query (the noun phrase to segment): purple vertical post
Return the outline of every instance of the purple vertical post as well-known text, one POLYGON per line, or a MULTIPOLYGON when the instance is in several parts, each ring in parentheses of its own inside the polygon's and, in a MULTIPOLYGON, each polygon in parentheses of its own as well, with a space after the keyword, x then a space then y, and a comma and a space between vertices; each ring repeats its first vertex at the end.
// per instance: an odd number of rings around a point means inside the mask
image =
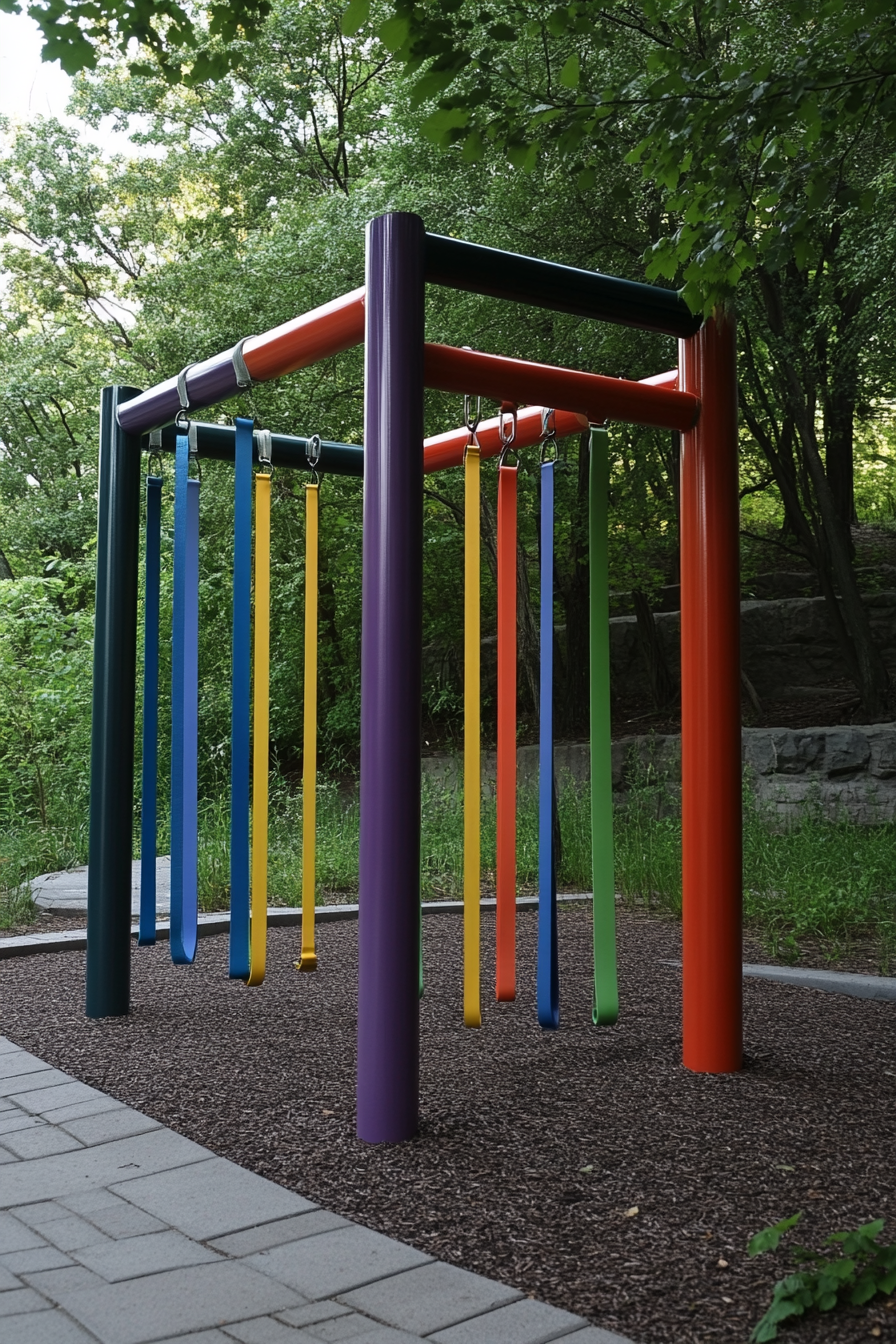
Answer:
POLYGON ((419 1042, 418 940, 419 936, 423 496, 424 224, 414 213, 390 213, 371 220, 367 229, 361 693, 361 746, 357 1134, 366 1142, 399 1142, 415 1136, 418 1126, 419 1042))

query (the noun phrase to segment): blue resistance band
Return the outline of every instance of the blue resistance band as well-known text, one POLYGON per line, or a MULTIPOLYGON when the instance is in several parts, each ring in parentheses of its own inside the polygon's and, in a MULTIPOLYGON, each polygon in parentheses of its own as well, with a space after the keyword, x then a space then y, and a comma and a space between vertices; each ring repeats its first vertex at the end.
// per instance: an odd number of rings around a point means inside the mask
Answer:
POLYGON ((250 735, 251 718, 250 699, 253 421, 237 417, 235 435, 235 472, 232 649, 230 862, 230 924, 229 973, 232 978, 248 978, 250 970, 250 884, 249 871, 250 735))
POLYGON ((556 870, 553 837, 553 725, 552 704, 553 682, 553 561, 554 501, 554 461, 541 464, 541 569, 540 592, 540 697, 539 720, 539 885, 537 975, 537 1008, 539 1025, 554 1030, 559 1024, 559 982, 557 934, 556 870))
POLYGON ((159 477, 146 476, 145 594, 144 603, 144 669, 141 802, 141 871, 138 945, 154 945, 156 938, 156 860, 157 838, 158 710, 161 502, 163 480, 159 477))
POLYGON ((191 964, 196 954, 198 914, 198 591, 199 481, 189 479, 189 441, 186 435, 177 435, 175 459, 174 556, 172 656, 171 875, 170 948, 173 963, 191 964))

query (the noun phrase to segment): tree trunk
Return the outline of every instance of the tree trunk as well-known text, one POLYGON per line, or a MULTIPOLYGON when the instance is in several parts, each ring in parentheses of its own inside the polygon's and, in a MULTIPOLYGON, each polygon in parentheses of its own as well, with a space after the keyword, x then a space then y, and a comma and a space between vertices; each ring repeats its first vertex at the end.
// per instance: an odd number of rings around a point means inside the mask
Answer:
POLYGON ((646 595, 642 590, 635 589, 632 593, 636 616, 639 645, 647 668, 652 697, 657 710, 664 710, 675 701, 675 685, 669 670, 663 647, 659 637, 654 616, 646 595))
POLYGON ((1 548, 0 550, 0 580, 14 580, 14 574, 7 558, 1 548))
MULTIPOLYGON (((849 525, 842 520, 841 511, 825 471, 815 427, 817 364, 806 360, 801 332, 788 330, 788 315, 794 305, 785 302, 780 278, 760 269, 757 278, 772 338, 767 349, 787 418, 796 431, 797 457, 790 470, 784 470, 781 454, 768 452, 772 434, 777 434, 775 411, 765 391, 749 334, 747 338, 748 358, 762 411, 771 428, 770 434, 757 437, 767 454, 789 515, 797 528, 807 554, 814 564, 843 656, 862 698, 863 712, 871 722, 886 718, 889 694, 889 675, 873 636, 869 618, 858 588, 852 564, 852 546, 849 525)), ((842 311, 839 334, 842 347, 846 345, 849 311, 842 311)), ((805 282, 800 275, 789 277, 797 287, 805 282)), ((759 418, 746 412, 751 428, 759 418)))
MULTIPOLYGON (((830 396, 824 400, 825 471, 833 498, 837 517, 847 532, 857 522, 854 492, 854 440, 855 380, 845 368, 834 374, 834 385, 830 396)), ((855 554, 850 539, 850 555, 855 554)))
MULTIPOLYGON (((814 486, 826 542, 829 550, 833 575, 839 588, 843 620, 853 644, 858 671, 858 687, 862 696, 863 710, 873 723, 885 719, 888 707, 890 679, 881 654, 874 641, 869 616, 861 597, 853 568, 849 532, 839 519, 833 494, 826 477, 813 424, 806 414, 803 405, 793 407, 801 448, 814 486)), ((793 401, 797 400, 798 386, 792 388, 793 401)))

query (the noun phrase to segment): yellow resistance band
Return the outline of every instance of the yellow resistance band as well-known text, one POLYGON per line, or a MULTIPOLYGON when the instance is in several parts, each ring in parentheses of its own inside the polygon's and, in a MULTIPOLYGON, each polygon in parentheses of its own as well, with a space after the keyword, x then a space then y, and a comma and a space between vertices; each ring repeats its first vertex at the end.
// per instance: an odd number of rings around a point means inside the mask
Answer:
POLYGON ((249 985, 261 985, 265 975, 267 918, 269 713, 270 609, 270 531, 271 475, 259 473, 255 477, 254 629, 253 768, 252 847, 252 863, 249 985))
POLYGON ((305 484, 306 516, 305 615, 304 646, 304 712, 302 934, 300 959, 296 964, 297 969, 304 971, 317 970, 315 943, 316 805, 317 658, 318 611, 319 501, 319 482, 305 484))
POLYGON ((478 443, 471 443, 465 452, 465 616, 464 739, 464 1021, 466 1026, 477 1027, 481 1025, 480 994, 480 792, 481 788, 480 757, 480 456, 478 443))

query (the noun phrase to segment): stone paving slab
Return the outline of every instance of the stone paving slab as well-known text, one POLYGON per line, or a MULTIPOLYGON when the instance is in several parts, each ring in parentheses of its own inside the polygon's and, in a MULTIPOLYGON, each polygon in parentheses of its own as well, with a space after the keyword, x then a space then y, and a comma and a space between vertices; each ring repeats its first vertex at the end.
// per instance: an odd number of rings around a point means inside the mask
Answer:
POLYGON ((353 1223, 232 1163, 57 1070, 0 1037, 0 1082, 19 1087, 0 1099, 0 1338, 3 1344, 300 1344, 347 1340, 359 1344, 541 1344, 560 1339, 586 1344, 632 1344, 575 1316, 519 1295, 518 1290, 438 1261, 409 1246, 353 1223))
POLYGON ((426 1336, 468 1318, 478 1317, 523 1296, 518 1290, 450 1265, 436 1262, 387 1279, 382 1279, 359 1290, 339 1295, 342 1302, 387 1324, 426 1336))
POLYGON ((437 1344, 545 1344, 558 1338, 576 1339, 576 1335, 569 1335, 570 1330, 580 1331, 587 1323, 579 1316, 548 1306, 541 1302, 527 1298, 501 1307, 484 1315, 435 1332, 429 1337, 437 1344))
POLYGON ((333 1297, 403 1270, 430 1262, 431 1257, 409 1246, 358 1225, 352 1225, 250 1256, 247 1263, 288 1283, 310 1299, 333 1297))
POLYGON ((127 1180, 126 1184, 109 1187, 129 1202, 194 1238, 206 1240, 290 1215, 303 1213, 316 1207, 313 1203, 222 1158, 215 1157, 200 1149, 206 1160, 185 1168, 181 1167, 150 1176, 127 1180))

